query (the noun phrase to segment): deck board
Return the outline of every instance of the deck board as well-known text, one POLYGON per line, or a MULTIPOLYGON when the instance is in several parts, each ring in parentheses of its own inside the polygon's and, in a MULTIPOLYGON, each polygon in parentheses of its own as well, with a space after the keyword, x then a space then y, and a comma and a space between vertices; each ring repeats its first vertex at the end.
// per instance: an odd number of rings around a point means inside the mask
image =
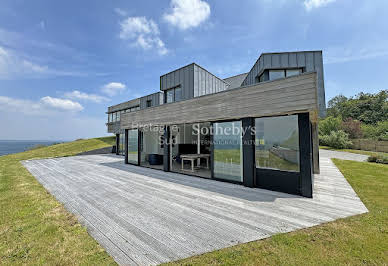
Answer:
POLYGON ((346 180, 328 157, 321 156, 321 175, 315 175, 315 190, 313 199, 255 188, 250 188, 222 182, 123 164, 123 157, 112 155, 90 155, 61 158, 23 161, 24 165, 50 193, 54 196, 87 227, 90 233, 120 265, 152 265, 184 258, 238 244, 265 238, 277 233, 287 232, 316 225, 349 216, 367 212, 366 208, 346 180))

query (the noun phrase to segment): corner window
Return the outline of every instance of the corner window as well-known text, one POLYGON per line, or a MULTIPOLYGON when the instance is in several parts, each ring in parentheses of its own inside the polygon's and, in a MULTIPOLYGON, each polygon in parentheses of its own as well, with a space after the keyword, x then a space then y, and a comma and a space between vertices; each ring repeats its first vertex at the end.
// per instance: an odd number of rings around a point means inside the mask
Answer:
POLYGON ((176 89, 175 87, 175 97, 174 101, 177 102, 175 101, 180 101, 181 99, 181 87, 177 87, 176 89))
POLYGON ((286 77, 288 77, 298 75, 302 73, 301 69, 287 69, 286 72, 286 77))
POLYGON ((166 98, 166 103, 169 103, 174 102, 174 89, 171 89, 167 91, 166 98))
POLYGON ((269 73, 269 80, 273 80, 280 79, 285 77, 285 71, 283 70, 270 70, 269 73))
POLYGON ((165 103, 177 102, 178 101, 182 100, 182 88, 180 87, 175 87, 177 88, 170 89, 165 92, 165 103))
POLYGON ((300 168, 299 157, 299 142, 298 119, 298 115, 293 115, 289 116, 269 117, 255 119, 256 134, 255 147, 256 167, 286 171, 294 171, 298 172, 300 168))

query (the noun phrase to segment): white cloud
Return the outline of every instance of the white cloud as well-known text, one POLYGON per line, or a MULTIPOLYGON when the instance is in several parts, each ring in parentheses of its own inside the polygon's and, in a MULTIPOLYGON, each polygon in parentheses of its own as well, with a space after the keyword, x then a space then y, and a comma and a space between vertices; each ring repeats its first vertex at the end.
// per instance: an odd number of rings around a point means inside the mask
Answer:
POLYGON ((142 49, 147 50, 153 48, 157 49, 157 50, 160 55, 165 55, 168 51, 164 43, 160 38, 160 34, 158 26, 152 19, 149 20, 145 17, 129 17, 124 20, 120 22, 121 31, 119 37, 124 40, 127 40, 131 41, 131 44, 142 49))
POLYGON ((99 103, 106 101, 110 100, 109 99, 103 96, 94 94, 88 94, 83 92, 77 91, 79 90, 73 90, 75 91, 65 93, 64 95, 66 98, 83 100, 88 101, 99 103))
POLYGON ((82 105, 77 102, 72 101, 67 99, 55 98, 48 96, 44 96, 46 97, 41 98, 40 103, 44 106, 50 108, 62 110, 67 111, 80 111, 84 109, 82 105))
POLYGON ((126 16, 127 14, 128 13, 124 10, 120 8, 114 8, 114 12, 121 16, 126 16))
POLYGON ((48 71, 48 67, 39 65, 19 57, 12 52, 0 46, 0 79, 3 78, 3 79, 12 77, 18 75, 41 74, 42 74, 48 71))
POLYGON ((25 115, 34 115, 43 116, 52 115, 59 112, 76 112, 81 111, 84 109, 82 105, 77 102, 72 101, 67 99, 55 98, 48 96, 43 97, 38 101, 33 101, 29 100, 12 98, 4 96, 0 96, 0 110, 5 111, 10 111, 24 114, 25 115))
POLYGON ((25 58, 14 51, 15 50, 6 49, 0 45, 0 79, 12 79, 20 77, 25 78, 32 78, 48 76, 85 76, 88 74, 77 72, 66 71, 51 69, 48 66, 39 64, 25 58))
POLYGON ((170 8, 169 12, 163 15, 164 20, 172 25, 177 27, 182 30, 199 26, 202 23, 207 20, 211 13, 209 4, 207 2, 200 0, 171 0, 170 4, 170 8))
POLYGON ((364 45, 359 42, 355 43, 349 43, 339 47, 330 47, 324 50, 324 64, 330 64, 343 63, 357 61, 366 60, 380 57, 384 57, 388 56, 388 42, 383 41, 381 42, 372 42, 364 44, 364 45))
POLYGON ((105 85, 101 88, 101 91, 105 94, 111 97, 123 92, 125 90, 126 86, 127 85, 117 82, 112 82, 105 85))
POLYGON ((308 11, 313 10, 311 9, 322 7, 327 5, 332 2, 334 2, 337 0, 305 0, 304 3, 305 9, 308 11))

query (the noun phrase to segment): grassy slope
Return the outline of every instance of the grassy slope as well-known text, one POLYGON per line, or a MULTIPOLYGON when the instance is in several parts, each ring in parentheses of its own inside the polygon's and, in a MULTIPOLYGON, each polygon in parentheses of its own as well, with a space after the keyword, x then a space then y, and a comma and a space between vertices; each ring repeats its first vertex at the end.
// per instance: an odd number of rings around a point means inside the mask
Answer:
POLYGON ((355 216, 318 226, 286 234, 279 234, 265 240, 257 241, 228 248, 179 261, 171 264, 186 265, 220 264, 225 265, 258 265, 262 264, 279 265, 335 265, 339 264, 356 265, 364 264, 381 265, 388 265, 388 165, 380 165, 361 162, 345 161, 334 159, 335 163, 358 194, 370 212, 366 214, 355 216))
POLYGON ((78 223, 76 217, 68 213, 61 204, 56 201, 19 162, 28 159, 67 156, 74 155, 86 151, 111 146, 114 142, 114 137, 83 140, 50 146, 16 154, 0 157, 0 264, 111 264, 115 264, 113 260, 95 240, 89 236, 85 228, 78 223))

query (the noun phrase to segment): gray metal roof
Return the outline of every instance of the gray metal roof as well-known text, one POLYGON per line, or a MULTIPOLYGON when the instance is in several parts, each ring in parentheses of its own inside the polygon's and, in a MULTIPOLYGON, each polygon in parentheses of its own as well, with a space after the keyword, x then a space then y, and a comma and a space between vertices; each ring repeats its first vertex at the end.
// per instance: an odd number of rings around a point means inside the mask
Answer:
POLYGON ((223 80, 229 84, 229 85, 228 89, 232 89, 240 87, 242 83, 248 74, 248 72, 246 73, 244 73, 230 77, 223 79, 223 80))

